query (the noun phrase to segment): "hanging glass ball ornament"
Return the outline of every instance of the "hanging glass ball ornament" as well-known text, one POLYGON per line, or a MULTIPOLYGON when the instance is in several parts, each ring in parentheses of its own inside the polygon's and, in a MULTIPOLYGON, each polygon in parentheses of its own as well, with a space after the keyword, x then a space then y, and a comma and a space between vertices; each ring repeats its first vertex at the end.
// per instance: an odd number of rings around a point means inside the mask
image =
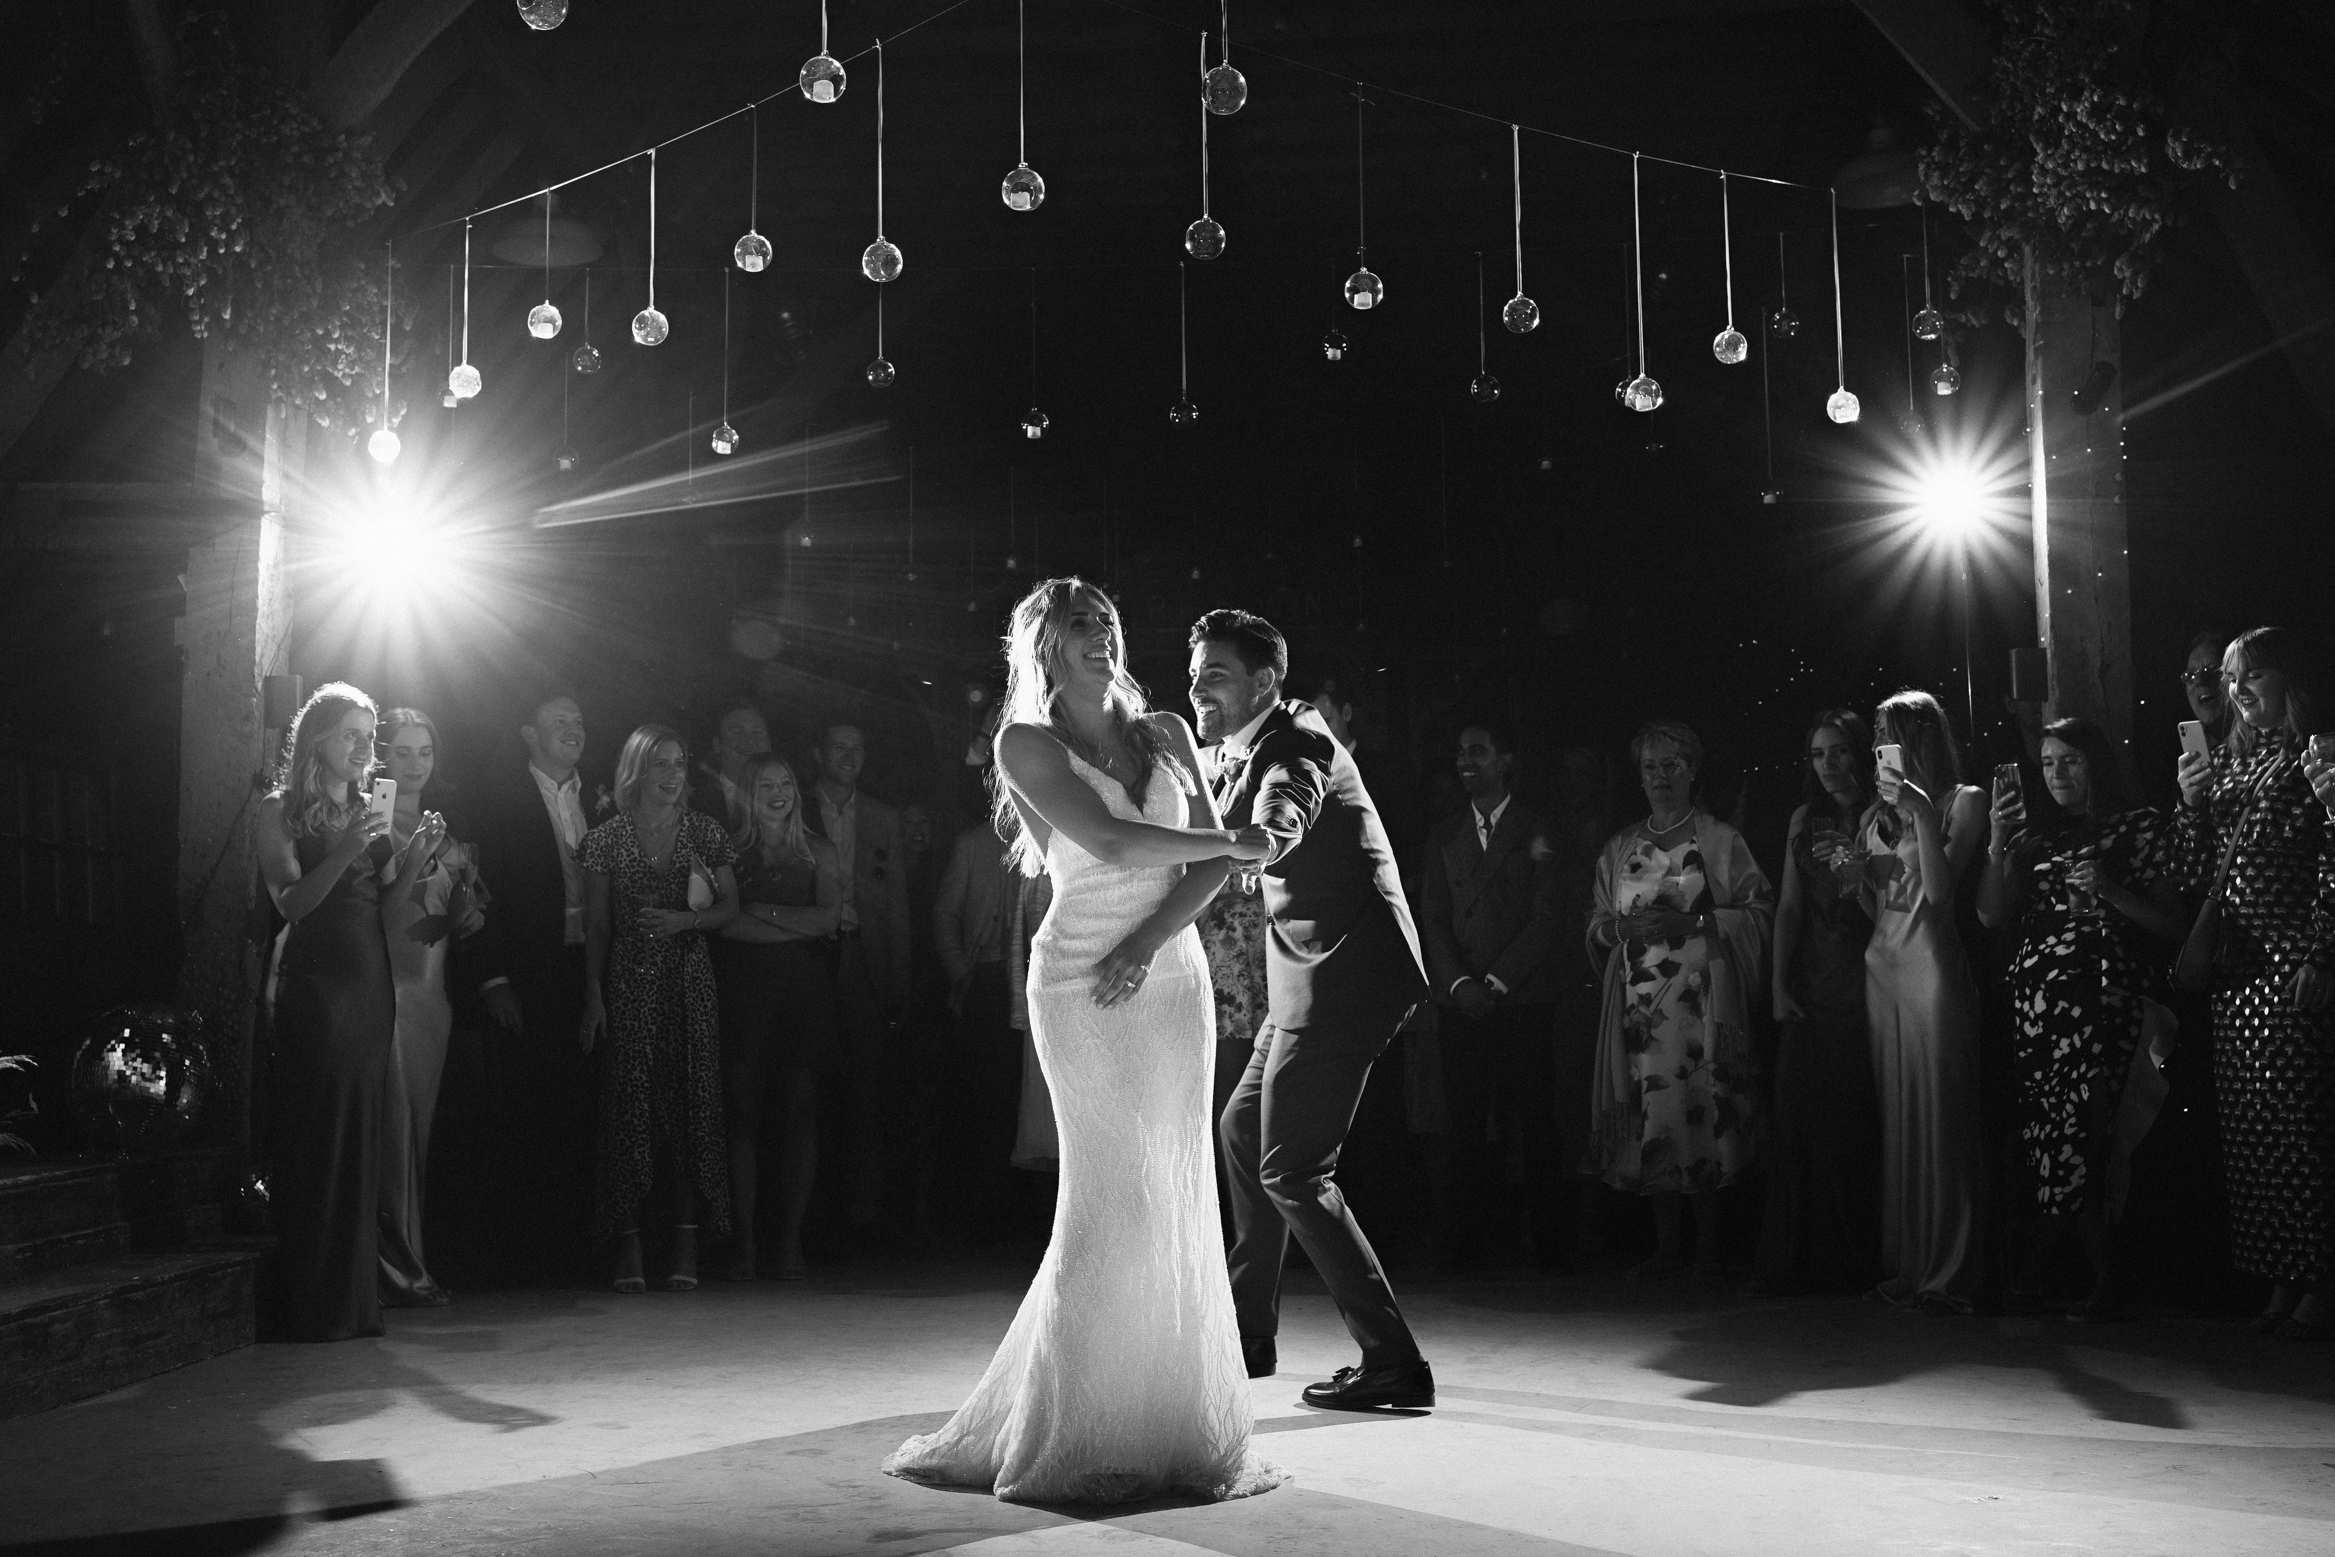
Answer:
POLYGON ((1926 306, 1914 315, 1912 322, 1912 332, 1915 338, 1924 341, 1935 341, 1944 333, 1944 323, 1941 313, 1932 307, 1926 306))
POLYGON ((735 428, 725 420, 718 425, 711 435, 710 444, 714 453, 727 456, 734 453, 739 445, 739 436, 735 428))
POLYGON ((760 273, 768 266, 773 254, 771 243, 757 231, 750 230, 734 244, 733 260, 739 270, 749 273, 760 273))
POLYGON ((862 254, 861 269, 869 280, 880 283, 887 283, 897 278, 904 268, 904 258, 901 249, 880 235, 862 254))
POLYGON ((1617 383, 1614 393, 1614 398, 1617 404, 1627 406, 1629 390, 1634 379, 1626 377, 1617 383))
POLYGON ((1898 430, 1909 439, 1919 439, 1926 431, 1925 425, 1920 418, 1910 410, 1897 421, 1898 430))
POLYGON ((517 12, 530 29, 537 31, 549 31, 558 28, 566 19, 569 8, 569 0, 517 0, 517 12))
POLYGON ((385 466, 394 462, 401 451, 401 441, 395 432, 387 428, 381 428, 372 433, 367 443, 368 453, 375 461, 385 466))
POLYGON ((563 474, 575 472, 580 463, 580 455, 571 445, 563 444, 553 452, 552 459, 556 471, 563 474))
POLYGON ((601 354, 595 346, 587 342, 578 347, 571 357, 573 371, 579 375, 591 375, 600 371, 602 364, 601 354))
POLYGON ((1018 165, 1004 177, 1001 190, 1002 203, 1015 212, 1028 212, 1036 210, 1043 204, 1046 194, 1044 180, 1024 162, 1018 165))
POLYGON ((1322 349, 1326 360, 1333 362, 1341 361, 1345 355, 1350 343, 1347 336, 1342 332, 1333 328, 1326 333, 1322 342, 1322 349))
POLYGON ((1930 382, 1935 394, 1941 397, 1955 395, 1961 384, 1961 376, 1957 368, 1950 363, 1941 363, 1930 376, 1930 382))
POLYGON ((1380 277, 1366 268, 1360 268, 1348 278, 1344 287, 1345 300, 1356 310, 1368 311, 1383 302, 1384 286, 1380 277))
POLYGON ((450 384, 441 391, 441 406, 450 409, 455 408, 460 401, 450 384))
POLYGON ((1472 401, 1479 405, 1489 405, 1498 401, 1501 394, 1501 386, 1497 377, 1487 372, 1483 372, 1474 377, 1469 386, 1469 395, 1472 401))
POLYGON ((1650 376, 1642 373, 1628 381, 1624 388, 1623 403, 1630 410, 1642 413, 1650 413, 1662 405, 1664 397, 1662 387, 1650 376))
POLYGON ((1245 104, 1248 94, 1247 84, 1242 73, 1227 63, 1209 69, 1204 76, 1204 102, 1208 112, 1218 116, 1229 116, 1238 112, 1245 104))
POLYGON ((459 400, 477 396, 482 390, 482 379, 478 370, 465 361, 450 371, 448 382, 449 391, 459 400))
POLYGON ((1034 441, 1043 439, 1050 424, 1050 420, 1044 412, 1036 407, 1032 407, 1021 421, 1020 426, 1025 438, 1034 441))
POLYGON ((1748 342, 1744 334, 1730 325, 1713 338, 1712 349, 1716 360, 1723 365, 1737 365, 1746 360, 1748 353, 1748 342))
POLYGON ((1006 572, 1017 572, 1019 567, 1018 556, 1009 553, 1004 559, 1003 565, 1006 572))
POLYGON ((1502 307, 1502 322, 1510 333, 1521 335, 1529 333, 1536 329, 1541 319, 1541 312, 1536 302, 1519 292, 1502 307))
POLYGON ((805 63, 800 72, 798 84, 803 95, 810 101, 823 104, 832 103, 839 99, 846 87, 846 74, 842 65, 823 51, 805 63))
POLYGON ((866 379, 871 387, 879 390, 889 388, 896 380, 896 369, 888 359, 880 357, 871 361, 866 370, 866 379))
POLYGON ((1180 400, 1171 407, 1169 414, 1171 422, 1176 425, 1188 425, 1196 421, 1199 413, 1194 405, 1187 400, 1180 400))
POLYGON ((1780 306, 1769 312, 1768 319, 1771 332, 1779 339, 1790 340, 1796 338, 1801 326, 1800 318, 1786 306, 1780 306))
POLYGON ((644 309, 634 316, 631 326, 631 334, 636 343, 646 346, 655 346, 666 340, 669 334, 669 321, 661 311, 652 307, 644 309))
POLYGON ((1223 226, 1210 217, 1204 216, 1189 224, 1184 239, 1184 247, 1194 259, 1209 260, 1218 257, 1224 252, 1227 240, 1223 226))
POLYGON ((563 320, 560 310, 548 299, 532 308, 527 319, 527 327, 530 335, 537 339, 548 340, 554 338, 562 328, 563 320))
POLYGON ((1834 423, 1846 425, 1857 422, 1861 414, 1861 407, 1858 397, 1844 388, 1839 388, 1826 401, 1826 413, 1834 423))

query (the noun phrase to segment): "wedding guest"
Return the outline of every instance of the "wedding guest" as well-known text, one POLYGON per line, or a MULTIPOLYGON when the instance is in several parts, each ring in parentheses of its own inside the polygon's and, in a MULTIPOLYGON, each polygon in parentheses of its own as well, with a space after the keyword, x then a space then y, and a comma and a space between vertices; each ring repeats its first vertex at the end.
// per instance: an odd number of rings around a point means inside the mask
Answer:
POLYGON ((1554 1013, 1558 928, 1556 856, 1543 814, 1511 793, 1515 743, 1505 729, 1483 720, 1460 729, 1455 768, 1469 805, 1431 828, 1426 844, 1419 928, 1436 1006, 1454 1167, 1454 1202, 1448 1209, 1455 1267, 1483 1266, 1500 1229, 1522 1225, 1529 1230, 1533 1260, 1543 1270, 1566 1269, 1571 1229, 1559 1203, 1571 1199, 1557 1156, 1554 1013), (1520 1197, 1510 1191, 1510 1155, 1518 1155, 1524 1178, 1520 1197))
POLYGON ((801 1280, 809 1274, 801 1238, 817 1166, 820 1081, 842 1058, 833 977, 833 943, 843 896, 842 870, 833 844, 805 829, 803 799, 792 767, 781 757, 765 754, 750 761, 741 781, 752 805, 736 840, 739 914, 723 927, 715 949, 728 1132, 732 1240, 724 1277, 738 1282, 755 1279, 760 1142, 766 1097, 775 1089, 779 1102, 777 1275, 783 1280, 801 1280))
POLYGON ((1012 1161, 1020 1102, 1022 1043, 1013 1025, 1008 973, 1008 909, 1017 896, 1005 846, 987 818, 964 829, 955 840, 933 904, 933 937, 947 984, 945 1007, 951 1024, 934 1067, 938 1105, 930 1115, 934 1138, 932 1157, 947 1227, 978 1242, 995 1242, 1011 1227, 1015 1185, 1012 1161))
POLYGON ((499 1174, 506 1220, 500 1243, 513 1267, 506 1273, 524 1279, 579 1277, 595 1241, 591 1230, 595 1072, 575 1045, 584 979, 585 875, 573 856, 594 816, 610 804, 604 785, 588 795, 579 768, 586 746, 585 716, 572 692, 552 687, 529 704, 517 731, 523 760, 505 764, 480 787, 478 864, 496 905, 483 931, 461 949, 490 1022, 485 1036, 487 1082, 506 1157, 499 1174))
POLYGON ((2085 1322, 2124 1317, 2115 1289, 2110 1234, 2109 1172, 2125 1084, 2149 1008, 2168 995, 2167 955, 2185 927, 2170 873, 2173 839, 2163 813, 2137 804, 2119 752, 2105 730, 2085 718, 2063 718, 2044 725, 2039 764, 2057 815, 2032 822, 2019 784, 1997 777, 1977 911, 1990 928, 2014 924, 2019 935, 2009 974, 2019 1105, 2019 1144, 2039 1226, 2023 1267, 2006 1294, 2007 1305, 2030 1312, 2042 1306, 2048 1273, 2072 1223, 2079 1231, 2092 1285, 2068 1317, 2085 1322))
POLYGON ((683 805, 690 760, 678 732, 650 723, 628 736, 616 766, 615 816, 591 830, 575 852, 587 881, 584 1003, 578 1039, 587 1054, 605 1037, 596 1151, 598 1226, 616 1244, 615 1287, 621 1294, 645 1291, 642 1214, 657 1186, 671 1232, 665 1288, 689 1291, 697 1286, 697 1217, 703 1214, 716 1234, 728 1229, 728 1202, 718 1001, 705 932, 722 930, 739 912, 732 844, 717 823, 683 805))
MULTIPOLYGON (((446 973, 451 946, 483 928, 484 914, 474 857, 450 820, 435 854, 411 861, 412 874, 388 882, 382 915, 396 992, 394 1034, 384 1093, 379 1251, 383 1300, 388 1306, 444 1306, 451 1296, 429 1273, 424 1255, 423 1212, 431 1135, 454 1020, 446 973)), ((385 775, 397 785, 391 823, 393 844, 405 845, 421 828, 441 745, 435 722, 420 709, 401 706, 381 716, 377 743, 385 775)))
POLYGON ((2226 755, 2229 733, 2230 703, 2223 680, 2223 661, 2231 635, 2210 627, 2197 633, 2192 641, 2180 679, 2191 719, 2201 724, 2212 752, 2226 755))
POLYGON ((734 834, 746 827, 753 803, 748 773, 758 759, 770 753, 772 745, 766 719, 756 703, 740 699, 725 705, 717 717, 715 737, 709 759, 700 764, 700 772, 708 787, 704 808, 723 822, 724 828, 734 834))
POLYGON ((1872 741, 1866 721, 1850 709, 1820 711, 1806 733, 1803 801, 1789 820, 1773 947, 1773 1003, 1781 1032, 1772 1081, 1766 1200, 1754 1285, 1755 1296, 1812 1288, 1863 1291, 1875 1281, 1878 1240, 1873 1197, 1879 1130, 1866 998, 1866 949, 1873 927, 1858 890, 1862 870, 1854 839, 1872 795, 1872 741))
POLYGON ((850 1090, 851 1220, 863 1236, 882 1227, 887 1159, 913 1156, 918 1146, 912 1139, 914 1082, 894 1077, 889 1049, 911 991, 911 931, 907 875, 898 812, 859 789, 867 748, 861 726, 838 718, 823 727, 815 754, 817 804, 806 813, 806 823, 834 844, 844 873, 836 979, 850 1090))
POLYGON ((365 787, 374 759, 377 710, 365 692, 338 682, 319 687, 300 710, 287 737, 274 789, 259 803, 256 833, 262 877, 288 928, 279 957, 274 1015, 275 1075, 274 1173, 270 1208, 276 1236, 271 1285, 280 1323, 293 1339, 323 1341, 382 1334, 378 1244, 384 1081, 394 1041, 396 994, 382 918, 383 875, 410 876, 444 839, 443 822, 425 814, 402 847, 392 849, 389 816, 370 807, 365 787))
POLYGON ((1881 1127, 1880 1211, 1882 1280, 1874 1294, 1892 1303, 1937 1312, 1972 1312, 1984 1278, 1984 1243, 1980 1222, 1982 1155, 1978 1066, 1979 1011, 1955 913, 1957 887, 1986 838, 1985 806, 1978 788, 1962 783, 1962 757, 1942 708, 1930 693, 1906 689, 1885 700, 1876 711, 1876 800, 1861 825, 1862 900, 1875 925, 1866 947, 1866 990, 1881 1127))
MULTIPOLYGON (((2185 752, 2177 768, 2182 797, 2175 824, 2178 872, 2191 889, 2218 897, 2226 949, 2214 991, 2214 1048, 2234 1260, 2240 1269, 2273 1284, 2256 1328, 2289 1340, 2335 1335, 2335 1291, 2330 1290, 2331 1232, 2335 1232, 2335 1021, 2335 826, 2304 765, 2310 738, 2335 726, 2324 662, 2292 629, 2270 626, 2245 632, 2228 647, 2222 668, 2234 717, 2228 729, 2226 770, 2185 752)), ((2324 753, 2312 752, 2318 790, 2329 790, 2324 753)))
POLYGON ((1773 891, 1739 832, 1702 809, 1694 796, 1703 743, 1689 726, 1667 719, 1642 726, 1630 745, 1650 814, 1608 841, 1599 863, 1586 939, 1590 958, 1603 966, 1603 1015, 1592 1090, 1595 1164, 1607 1185, 1650 1198, 1658 1251, 1631 1272, 1636 1278, 1682 1270, 1681 1199, 1694 1204, 1696 1272, 1708 1276, 1719 1272, 1719 1191, 1751 1169, 1757 1086, 1750 1016, 1766 970, 1773 891))

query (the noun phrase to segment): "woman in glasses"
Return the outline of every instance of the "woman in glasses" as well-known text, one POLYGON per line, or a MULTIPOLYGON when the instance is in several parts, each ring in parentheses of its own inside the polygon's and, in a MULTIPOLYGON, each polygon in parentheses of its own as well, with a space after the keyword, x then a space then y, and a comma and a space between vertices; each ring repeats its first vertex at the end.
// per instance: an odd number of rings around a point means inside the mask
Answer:
POLYGON ((2231 636, 2211 627, 2194 636, 2180 678, 2190 717, 2202 725, 2210 749, 2221 757, 2229 731, 2230 705, 2223 679, 2223 658, 2231 636))
POLYGON ((2223 665, 2232 710, 2226 767, 2185 752, 2177 770, 2183 798, 2175 819, 2176 872, 2194 892, 2219 890, 2225 948, 2214 991, 2213 1045, 2234 1264, 2272 1286, 2257 1328, 2293 1340, 2335 1335, 2330 1246, 2335 1230, 2335 825, 2311 781, 2325 759, 2306 755, 2311 737, 2335 725, 2322 659, 2291 629, 2261 626, 2230 644, 2223 665))
POLYGON ((1657 1236, 1657 1252, 1631 1272, 1635 1278, 1683 1270, 1682 1199, 1694 1204, 1696 1274, 1718 1275, 1719 1190, 1749 1171, 1757 1080, 1750 1016, 1764 986, 1774 893, 1739 832, 1698 805, 1694 791, 1704 749, 1694 731, 1672 720, 1641 727, 1630 746, 1650 814, 1608 841, 1598 862, 1587 940, 1590 959, 1604 969, 1603 1012, 1592 1087, 1593 1151, 1601 1177, 1614 1188, 1650 1197, 1657 1236))

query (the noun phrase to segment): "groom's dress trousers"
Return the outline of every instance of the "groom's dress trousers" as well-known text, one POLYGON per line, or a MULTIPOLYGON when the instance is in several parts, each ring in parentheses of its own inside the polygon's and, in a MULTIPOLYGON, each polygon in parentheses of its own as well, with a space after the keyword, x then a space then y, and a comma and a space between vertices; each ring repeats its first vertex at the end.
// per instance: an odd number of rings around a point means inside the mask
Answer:
POLYGON ((1283 702, 1223 764, 1215 791, 1226 826, 1260 825, 1279 839, 1274 858, 1262 867, 1260 885, 1270 917, 1267 967, 1269 1018, 1219 1123, 1228 1166, 1235 1242, 1228 1260, 1239 1328, 1244 1337, 1274 1336, 1287 1238, 1293 1233, 1335 1300, 1368 1368, 1406 1363, 1420 1355, 1379 1261, 1334 1182, 1340 1152, 1374 1061, 1427 991, 1417 937, 1386 834, 1350 754, 1337 744, 1310 705, 1283 702))

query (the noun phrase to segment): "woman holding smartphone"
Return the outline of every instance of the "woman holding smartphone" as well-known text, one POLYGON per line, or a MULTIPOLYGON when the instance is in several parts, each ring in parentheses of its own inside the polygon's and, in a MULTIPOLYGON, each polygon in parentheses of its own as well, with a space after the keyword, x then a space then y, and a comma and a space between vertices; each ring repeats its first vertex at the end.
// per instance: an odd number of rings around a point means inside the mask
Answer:
POLYGON ((2227 955, 2214 992, 2214 1055, 2234 1264, 2271 1284, 2257 1328, 2293 1340, 2335 1335, 2330 1246, 2335 1233, 2335 971, 2335 830, 2305 760, 2325 784, 2325 758, 2307 749, 2331 720, 2322 661, 2292 629, 2260 626, 2231 643, 2222 665, 2234 710, 2226 769, 2186 752, 2177 770, 2183 798, 2175 820, 2177 872, 2195 892, 2219 890, 2227 955))
POLYGON ((2040 746, 2041 769, 2057 815, 2031 822, 2016 767, 1997 774, 1977 912, 1990 929, 2015 924, 2019 936, 2010 971, 2020 1147, 2038 1215, 2035 1239, 2006 1299, 2013 1308, 2040 1309, 2049 1270, 2071 1227, 2079 1228, 2092 1279, 2086 1297, 2067 1311, 2070 1319, 2093 1322, 2124 1317, 2114 1290, 2110 1240, 2110 1163, 2125 1080, 2150 1013, 2163 1020, 2168 954, 2185 927, 2172 879, 2172 835, 2161 812, 2138 805, 2120 754, 2105 730, 2090 720, 2068 717, 2045 725, 2040 746))
POLYGON ((1962 759, 1942 707, 1927 691, 1904 690, 1876 709, 1876 803, 1867 813, 1860 840, 1868 857, 1862 883, 1863 899, 1875 925, 1865 955, 1868 1014, 1881 1119, 1881 1250, 1884 1278, 1873 1294, 1887 1301, 1932 1312, 1971 1312, 1983 1281, 1977 1001, 1955 917, 1956 887, 1985 838, 1985 804, 1977 787, 1961 783, 1962 759))
POLYGON ((1872 742, 1865 719, 1849 709, 1820 711, 1806 734, 1805 800, 1790 820, 1773 944, 1774 1013, 1781 1029, 1773 1082, 1766 1204, 1752 1293, 1767 1296, 1807 1288, 1861 1290, 1873 1284, 1877 1240, 1872 1193, 1879 1134, 1866 999, 1865 952, 1874 925, 1859 896, 1864 862, 1855 837, 1872 793, 1872 742))
POLYGON ((276 1115, 271 1210, 276 1238, 274 1284, 280 1321, 291 1338, 323 1341, 382 1334, 377 1248, 383 1084, 393 1040, 396 998, 382 919, 383 882, 429 858, 444 836, 440 818, 423 815, 402 850, 391 848, 389 807, 370 805, 365 785, 373 764, 377 711, 371 699, 353 686, 331 682, 317 690, 298 713, 286 741, 277 786, 260 804, 256 830, 262 877, 288 928, 279 957, 273 1017, 276 1115))

